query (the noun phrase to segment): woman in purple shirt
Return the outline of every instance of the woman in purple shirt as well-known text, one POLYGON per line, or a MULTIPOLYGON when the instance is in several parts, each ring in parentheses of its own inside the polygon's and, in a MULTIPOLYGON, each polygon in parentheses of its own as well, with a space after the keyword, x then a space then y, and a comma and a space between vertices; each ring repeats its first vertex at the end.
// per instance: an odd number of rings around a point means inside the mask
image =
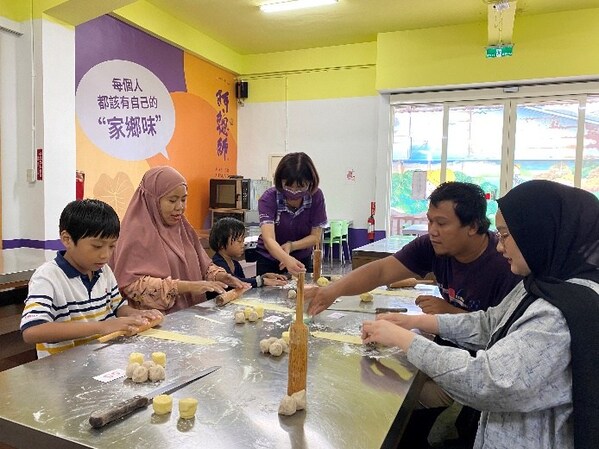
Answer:
POLYGON ((285 154, 278 165, 274 175, 275 186, 263 193, 258 204, 261 232, 257 246, 257 276, 270 272, 279 273, 287 272, 294 274, 305 271, 312 271, 311 255, 314 247, 321 240, 321 228, 326 225, 327 220, 324 196, 319 187, 319 177, 311 158, 303 152, 285 154))

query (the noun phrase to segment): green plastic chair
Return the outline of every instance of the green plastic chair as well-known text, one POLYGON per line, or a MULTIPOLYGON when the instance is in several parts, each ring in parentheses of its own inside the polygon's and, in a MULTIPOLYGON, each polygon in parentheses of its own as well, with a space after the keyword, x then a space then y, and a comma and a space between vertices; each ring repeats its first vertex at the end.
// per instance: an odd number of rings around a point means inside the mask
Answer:
POLYGON ((343 265, 343 257, 344 259, 342 241, 343 221, 334 220, 329 223, 330 226, 328 235, 325 235, 323 239, 323 247, 328 245, 329 258, 329 262, 332 263, 333 257, 333 245, 338 244, 340 253, 340 259, 343 265))
MULTIPOLYGON (((340 250, 341 250, 343 256, 345 256, 345 251, 344 253, 343 245, 347 246, 347 252, 349 261, 351 264, 351 252, 349 244, 349 221, 347 220, 342 220, 341 241, 341 246, 340 250)), ((342 265, 343 263, 343 257, 342 259, 342 265)))

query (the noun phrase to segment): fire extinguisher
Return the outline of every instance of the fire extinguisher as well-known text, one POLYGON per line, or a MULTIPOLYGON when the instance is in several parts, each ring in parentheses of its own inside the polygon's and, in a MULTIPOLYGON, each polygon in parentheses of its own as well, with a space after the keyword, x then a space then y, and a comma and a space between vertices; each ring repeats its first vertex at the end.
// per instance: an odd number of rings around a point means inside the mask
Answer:
POLYGON ((370 242, 374 242, 375 234, 375 219, 374 217, 376 208, 376 204, 375 202, 371 202, 371 213, 367 221, 368 223, 368 239, 370 242))

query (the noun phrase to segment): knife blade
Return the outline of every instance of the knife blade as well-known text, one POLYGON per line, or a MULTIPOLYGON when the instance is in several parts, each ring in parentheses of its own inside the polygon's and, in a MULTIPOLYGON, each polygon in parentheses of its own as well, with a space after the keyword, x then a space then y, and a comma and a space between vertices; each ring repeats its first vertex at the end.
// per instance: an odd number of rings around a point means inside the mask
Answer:
POLYGON ((395 313, 400 312, 404 313, 407 312, 407 308, 403 307, 389 307, 387 308, 381 307, 373 309, 351 308, 328 308, 327 310, 331 311, 350 312, 366 313, 370 314, 391 313, 395 313))
POLYGON ((163 394, 169 394, 201 378, 206 376, 219 369, 221 366, 213 366, 188 375, 180 376, 170 382, 166 383, 144 395, 138 395, 107 408, 95 411, 90 415, 89 422, 92 427, 96 428, 100 428, 117 419, 125 417, 137 410, 148 406, 152 401, 154 397, 163 394))

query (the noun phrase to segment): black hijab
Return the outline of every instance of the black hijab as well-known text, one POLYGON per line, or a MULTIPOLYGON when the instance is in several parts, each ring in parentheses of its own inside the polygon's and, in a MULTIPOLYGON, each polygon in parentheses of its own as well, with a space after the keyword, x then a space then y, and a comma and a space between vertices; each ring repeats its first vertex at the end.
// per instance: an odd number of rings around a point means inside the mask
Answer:
POLYGON ((598 447, 599 438, 599 330, 596 320, 599 316, 599 296, 590 287, 564 282, 573 278, 589 279, 599 283, 599 200, 589 192, 550 181, 535 180, 520 184, 497 201, 509 230, 532 272, 523 279, 527 294, 508 321, 491 339, 490 346, 505 336, 511 326, 538 297, 543 298, 559 309, 565 317, 571 336, 571 350, 574 444, 576 448, 598 447))

